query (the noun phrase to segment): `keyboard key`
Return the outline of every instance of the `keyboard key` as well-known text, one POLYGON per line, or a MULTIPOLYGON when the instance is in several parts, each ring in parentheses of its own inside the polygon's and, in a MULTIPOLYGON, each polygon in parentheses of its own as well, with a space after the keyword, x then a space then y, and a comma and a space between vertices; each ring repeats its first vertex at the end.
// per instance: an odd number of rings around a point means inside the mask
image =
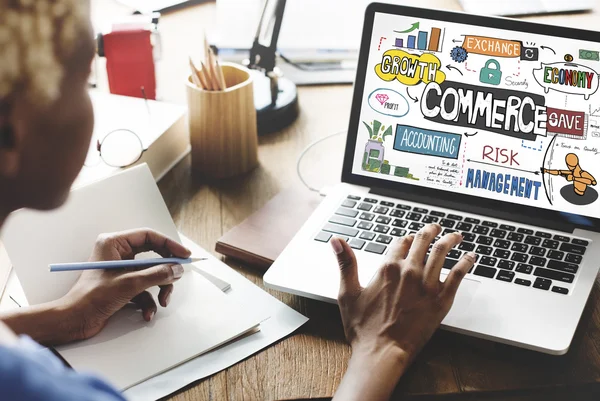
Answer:
POLYGON ((392 224, 393 226, 402 228, 407 227, 405 226, 409 223, 405 220, 395 219, 392 224))
POLYGON ((556 260, 562 260, 565 254, 564 252, 560 251, 550 250, 547 255, 548 258, 556 260))
POLYGON ((367 246, 363 249, 367 252, 375 253, 378 254, 382 254, 385 252, 386 246, 381 244, 371 242, 367 244, 367 246))
POLYGON ((496 228, 498 227, 498 223, 489 221, 484 221, 483 220, 482 225, 487 227, 496 228))
POLYGON ((466 218, 465 218, 464 222, 468 223, 475 224, 475 225, 480 224, 480 220, 478 219, 468 217, 466 218))
POLYGON ((571 274, 539 267, 535 269, 533 276, 543 277, 549 279, 560 281, 568 283, 573 283, 575 276, 571 274))
POLYGON ((509 258, 510 254, 510 251, 501 249, 496 249, 494 252, 493 256, 501 259, 505 259, 509 258))
POLYGON ((376 240, 376 242, 387 244, 391 243, 393 239, 393 237, 384 235, 379 235, 376 240))
POLYGON ((422 214, 411 212, 406 215, 406 219, 414 221, 420 221, 422 217, 422 214))
POLYGON ((525 244, 533 245, 537 246, 540 245, 541 241, 541 239, 540 237, 532 236, 527 236, 524 241, 525 244))
POLYGON ((515 275, 515 273, 511 271, 504 270, 500 270, 497 275, 495 279, 508 282, 512 282, 513 279, 515 275))
POLYGON ((493 250, 493 248, 487 246, 481 245, 480 245, 476 248, 475 252, 480 255, 486 255, 488 256, 492 254, 493 250))
POLYGON ((547 239, 545 239, 542 244, 543 247, 546 248, 553 249, 557 249, 559 245, 559 241, 547 239))
POLYGON ((529 254, 536 256, 544 256, 546 252, 546 249, 540 247, 532 246, 529 251, 529 254))
POLYGON ((374 229, 372 230, 378 233, 380 233, 387 234, 390 229, 390 227, 389 226, 378 224, 380 225, 376 225, 374 229))
POLYGON ((570 242, 570 238, 566 236, 558 235, 554 235, 553 239, 564 242, 570 242))
POLYGON ((421 223, 413 222, 409 225, 408 229, 410 230, 417 231, 419 230, 425 226, 425 224, 421 223))
POLYGON ((405 235, 406 235, 407 231, 403 229, 393 228, 391 232, 390 231, 390 235, 394 236, 401 237, 405 235))
POLYGON ((447 218, 445 219, 441 219, 439 223, 441 227, 452 228, 455 226, 456 222, 447 218))
POLYGON ((355 207, 357 203, 356 201, 347 199, 347 200, 344 201, 341 206, 348 208, 353 208, 355 207))
POLYGON ((373 227, 373 223, 368 222, 364 221, 363 221, 358 224, 357 228, 365 230, 369 230, 373 227))
POLYGON ((472 229, 473 225, 468 223, 461 222, 456 225, 456 229, 460 231, 469 231, 472 229))
POLYGON ((426 215, 428 216, 424 216, 422 220, 421 220, 422 222, 427 224, 432 223, 437 223, 439 220, 439 218, 434 216, 426 215))
POLYGON ((323 231, 325 231, 350 237, 356 237, 356 236, 359 232, 360 231, 354 228, 346 227, 334 224, 326 224, 324 228, 323 227, 323 231))
POLYGON ((562 243, 559 250, 579 255, 584 255, 586 248, 582 246, 566 243, 562 243))
POLYGON ((474 242, 476 238, 476 236, 475 234, 463 232, 464 233, 461 233, 463 237, 463 241, 470 242, 474 242))
POLYGON ((444 217, 445 215, 445 213, 438 211, 432 211, 431 210, 430 215, 438 217, 444 217))
POLYGON ((563 287, 553 286, 552 288, 552 292, 554 292, 562 294, 568 294, 568 289, 563 287))
POLYGON ((360 210, 365 211, 369 211, 371 210, 373 206, 371 204, 365 203, 361 203, 357 208, 360 210))
POLYGON ((550 260, 547 267, 552 269, 574 274, 577 273, 579 266, 575 264, 564 262, 554 260, 550 260))
POLYGON ((402 218, 405 214, 406 212, 402 210, 396 209, 395 209, 391 211, 390 216, 395 217, 397 217, 402 218))
POLYGON ((413 208, 413 211, 417 213, 427 214, 428 212, 428 210, 423 208, 422 208, 417 207, 413 208))
POLYGON ((454 266, 458 261, 459 260, 447 258, 444 261, 443 266, 441 266, 445 269, 452 269, 454 266))
POLYGON ((456 221, 460 221, 464 218, 462 216, 454 214, 448 214, 446 217, 449 219, 458 220, 456 221))
POLYGON ((534 282, 533 287, 538 289, 547 290, 549 289, 553 281, 541 278, 537 278, 534 282))
POLYGON ((378 200, 377 199, 369 198, 365 198, 364 201, 370 203, 374 204, 378 203, 378 200))
POLYGON ((473 230, 472 232, 476 234, 487 235, 489 231, 489 228, 487 227, 480 226, 476 226, 473 230))
POLYGON ((495 266, 497 262, 497 258, 486 256, 480 257, 479 264, 482 265, 494 267, 495 266))
POLYGON ((493 238, 482 235, 481 235, 477 238, 476 242, 477 244, 490 245, 492 244, 494 240, 493 238))
POLYGON ((532 235, 534 233, 533 230, 524 228, 518 228, 516 232, 528 235, 532 235))
POLYGON ((518 279, 515 279, 514 283, 520 285, 527 286, 531 286, 531 281, 522 279, 520 278, 516 278, 518 279))
POLYGON ((509 249, 511 243, 510 242, 505 240, 498 239, 494 242, 493 246, 498 248, 505 249, 509 249))
POLYGON ((571 242, 576 245, 584 246, 585 247, 589 245, 589 242, 585 240, 577 239, 573 239, 571 242))
POLYGON ((476 245, 472 243, 468 242, 462 242, 457 248, 461 250, 469 252, 469 251, 473 251, 474 248, 475 250, 476 245))
POLYGON ((348 195, 347 198, 353 200, 360 200, 361 198, 362 197, 352 195, 348 195))
POLYGON ((376 208, 372 211, 375 213, 382 214, 387 214, 389 210, 389 208, 384 206, 377 206, 379 207, 374 207, 376 208))
POLYGON ((503 230, 496 229, 492 229, 489 235, 493 237, 502 239, 506 236, 507 232, 503 230))
POLYGON ((533 270, 533 266, 528 264, 520 263, 517 266, 516 271, 520 273, 527 274, 531 274, 533 270))
POLYGON ((387 224, 389 224, 391 220, 391 218, 386 216, 378 216, 376 220, 376 223, 387 224))
POLYGON ((515 262, 506 260, 500 260, 497 266, 498 267, 502 269, 511 270, 514 268, 515 264, 515 262))
POLYGON ((500 229, 508 231, 515 231, 516 229, 517 228, 511 225, 501 224, 499 227, 500 229))
POLYGON ((552 234, 548 233, 549 232, 537 231, 534 235, 543 238, 552 238, 552 234))
POLYGON ((381 201, 380 204, 384 206, 390 207, 394 207, 394 203, 386 201, 381 201))
POLYGON ((362 213, 359 218, 363 220, 372 221, 375 217, 375 215, 368 213, 362 213))
POLYGON ((567 262, 579 264, 580 262, 581 264, 582 256, 569 253, 566 256, 565 261, 567 262))
POLYGON ((354 249, 361 250, 364 246, 366 242, 362 240, 354 238, 352 239, 351 239, 349 243, 350 247, 354 249))
POLYGON ((497 269, 490 267, 478 265, 475 269, 473 274, 480 276, 491 278, 495 276, 497 269))
POLYGON ((454 259, 459 259, 461 256, 462 254, 463 253, 455 249, 453 249, 448 253, 448 257, 454 259))
POLYGON ((522 253, 516 252, 514 252, 511 258, 511 260, 518 262, 525 262, 529 259, 528 255, 522 253))
POLYGON ((349 241, 349 237, 341 235, 336 235, 338 234, 332 236, 338 238, 339 238, 344 241, 347 242, 349 241))
POLYGON ((547 259, 545 258, 535 256, 531 256, 531 257, 529 260, 529 264, 531 264, 537 266, 545 266, 547 259))
POLYGON ((511 232, 512 233, 509 233, 506 239, 512 241, 520 242, 523 241, 524 235, 519 233, 515 233, 511 232))
POLYGON ((402 204, 397 204, 396 207, 398 209, 406 210, 410 210, 411 208, 410 206, 402 204))
POLYGON ((320 231, 314 239, 317 241, 322 242, 328 242, 332 236, 332 234, 326 232, 320 231))
POLYGON ((335 215, 329 219, 329 223, 333 223, 347 226, 352 227, 356 224, 357 220, 346 217, 335 215))
POLYGON ((511 251, 526 253, 528 250, 529 246, 524 244, 518 243, 514 243, 511 248, 511 251))
POLYGON ((359 212, 355 210, 350 209, 343 207, 339 207, 335 213, 335 214, 343 216, 355 218, 358 214, 359 212))
POLYGON ((364 231, 359 235, 360 240, 361 239, 363 239, 371 241, 372 240, 375 238, 376 234, 372 232, 364 231))
POLYGON ((457 230, 447 228, 442 231, 441 236, 448 235, 446 234, 451 234, 457 232, 457 230))

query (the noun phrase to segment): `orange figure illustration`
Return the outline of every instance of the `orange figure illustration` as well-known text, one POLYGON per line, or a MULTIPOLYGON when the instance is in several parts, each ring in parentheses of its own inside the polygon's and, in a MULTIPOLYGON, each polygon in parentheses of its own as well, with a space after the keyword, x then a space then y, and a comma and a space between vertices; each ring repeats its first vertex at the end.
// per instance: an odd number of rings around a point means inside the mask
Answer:
POLYGON ((576 194, 580 196, 584 195, 589 185, 595 186, 597 183, 594 177, 588 172, 582 169, 579 164, 579 159, 577 155, 573 153, 568 153, 565 159, 568 169, 569 170, 551 170, 542 168, 542 173, 547 173, 551 175, 559 175, 573 182, 573 189, 576 194))

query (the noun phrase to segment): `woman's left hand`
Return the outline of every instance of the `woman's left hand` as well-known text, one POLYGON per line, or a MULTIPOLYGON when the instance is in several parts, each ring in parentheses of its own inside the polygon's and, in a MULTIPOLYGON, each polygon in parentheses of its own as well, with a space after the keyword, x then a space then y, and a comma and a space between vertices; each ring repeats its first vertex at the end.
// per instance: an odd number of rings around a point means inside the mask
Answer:
MULTIPOLYGON (((168 306, 173 289, 173 283, 183 276, 184 268, 180 265, 160 265, 142 270, 94 270, 84 271, 74 286, 62 300, 67 307, 70 321, 68 325, 79 340, 89 338, 100 332, 110 317, 130 302, 135 303, 141 310, 145 320, 150 322, 157 311, 157 304, 147 289, 156 286, 160 287, 158 301, 163 308, 168 306)), ((137 253, 153 251, 164 257, 173 257, 188 258, 192 252, 175 241, 149 229, 139 229, 120 233, 106 234, 99 236, 89 261, 99 261, 133 259, 137 253)))

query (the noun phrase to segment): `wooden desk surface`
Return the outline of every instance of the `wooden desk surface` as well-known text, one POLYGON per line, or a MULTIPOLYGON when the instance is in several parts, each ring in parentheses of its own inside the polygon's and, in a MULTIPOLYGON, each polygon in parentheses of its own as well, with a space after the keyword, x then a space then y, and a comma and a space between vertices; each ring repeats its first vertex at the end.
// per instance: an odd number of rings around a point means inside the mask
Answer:
MULTIPOLYGON (((260 138, 260 167, 248 175, 231 180, 212 183, 194 181, 190 174, 189 158, 178 165, 160 183, 160 188, 179 230, 208 250, 213 250, 217 239, 263 205, 282 189, 292 187, 303 188, 295 172, 297 154, 311 141, 347 127, 352 91, 349 86, 299 87, 301 115, 292 126, 278 133, 260 138)), ((600 361, 600 337, 588 331, 593 319, 598 327, 600 318, 600 288, 596 285, 571 349, 565 357, 553 357, 445 332, 438 332, 400 383, 397 393, 414 395, 470 393, 477 399, 485 397, 480 393, 531 388, 545 382, 549 385, 566 386, 575 381, 600 384, 598 365, 586 365, 579 362, 583 353, 591 353, 600 361)), ((265 400, 331 397, 338 386, 351 351, 345 342, 338 312, 335 306, 274 291, 269 292, 311 319, 299 332, 252 357, 220 373, 189 387, 173 396, 172 400, 265 400)), ((158 84, 164 100, 185 103, 184 78, 187 72, 187 54, 199 55, 202 50, 202 31, 214 29, 215 3, 208 3, 164 15, 160 23, 163 39, 164 55, 158 66, 158 84)), ((305 166, 307 179, 316 187, 339 182, 344 139, 340 136, 326 141, 309 156, 319 162, 318 172, 307 162, 305 166)), ((539 17, 534 19, 553 24, 596 29, 600 14, 600 0, 594 13, 539 17)), ((111 1, 97 0, 93 2, 93 19, 100 23, 116 15, 126 15, 128 10, 111 1)), ((457 0, 416 0, 401 2, 434 8, 460 9, 457 0)), ((262 274, 228 261, 230 266, 262 287, 262 274)), ((493 399, 524 399, 522 395, 495 394, 493 399)), ((550 393, 541 399, 554 399, 550 393)))

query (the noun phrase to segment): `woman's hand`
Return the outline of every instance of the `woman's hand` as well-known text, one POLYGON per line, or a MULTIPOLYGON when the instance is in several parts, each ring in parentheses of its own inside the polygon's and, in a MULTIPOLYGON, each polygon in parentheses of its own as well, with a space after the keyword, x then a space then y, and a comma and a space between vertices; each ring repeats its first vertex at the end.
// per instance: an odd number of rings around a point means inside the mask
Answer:
POLYGON ((383 400, 388 399, 398 380, 438 327, 450 309, 461 281, 475 262, 475 253, 467 253, 450 271, 444 283, 439 280, 444 261, 449 251, 463 240, 459 233, 445 235, 432 246, 430 256, 425 260, 430 244, 441 233, 441 227, 436 224, 426 226, 415 235, 400 238, 390 245, 385 261, 369 285, 364 289, 359 284, 356 258, 350 246, 336 237, 330 241, 339 263, 341 279, 338 301, 346 336, 352 347, 353 353, 347 373, 336 395, 340 399, 347 400, 356 399, 383 400))
MULTIPOLYGON (((71 326, 82 339, 92 337, 103 328, 110 317, 128 303, 133 302, 141 309, 144 319, 149 322, 157 311, 157 305, 151 294, 146 289, 156 286, 160 287, 158 301, 163 308, 168 306, 174 287, 173 283, 183 276, 184 268, 180 265, 161 265, 141 270, 89 270, 82 273, 79 279, 63 300, 71 312, 71 326)), ((187 258, 192 253, 177 242, 149 229, 141 229, 131 231, 100 235, 90 257, 90 261, 102 261, 132 259, 139 253, 153 251, 164 257, 176 257, 187 258)))
MULTIPOLYGON (((55 301, 9 311, 0 318, 14 333, 28 335, 38 342, 47 345, 57 345, 89 338, 100 332, 112 315, 130 302, 134 302, 142 311, 145 320, 150 321, 157 310, 156 302, 146 289, 156 286, 160 287, 158 299, 161 306, 167 307, 173 290, 173 283, 183 276, 183 267, 179 265, 160 265, 142 270, 96 270, 84 271, 68 294, 55 301)), ((164 257, 171 256, 185 258, 190 257, 190 251, 176 242, 154 231, 145 229, 101 235, 98 239, 89 261, 133 259, 136 254, 149 251, 153 251, 164 257)))

